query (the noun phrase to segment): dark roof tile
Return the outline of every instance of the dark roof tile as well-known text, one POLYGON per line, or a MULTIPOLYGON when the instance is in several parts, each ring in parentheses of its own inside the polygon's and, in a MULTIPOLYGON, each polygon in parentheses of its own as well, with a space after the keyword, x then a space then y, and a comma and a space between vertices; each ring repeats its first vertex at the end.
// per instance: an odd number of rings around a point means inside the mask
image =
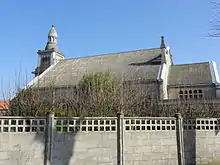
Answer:
POLYGON ((61 86, 76 85, 83 76, 90 73, 97 72, 108 72, 114 74, 118 79, 123 78, 125 81, 141 79, 142 80, 156 80, 160 65, 148 65, 144 64, 135 66, 129 64, 136 63, 143 63, 151 60, 157 57, 161 54, 161 48, 155 48, 153 49, 149 49, 133 51, 125 52, 110 54, 93 56, 77 58, 70 59, 66 59, 61 61, 52 68, 44 75, 39 79, 38 83, 39 87, 51 86, 61 86))
POLYGON ((201 63, 197 63, 178 65, 174 65, 170 67, 168 81, 168 85, 187 85, 204 84, 208 84, 212 83, 212 79, 210 67, 209 62, 205 62, 201 63))

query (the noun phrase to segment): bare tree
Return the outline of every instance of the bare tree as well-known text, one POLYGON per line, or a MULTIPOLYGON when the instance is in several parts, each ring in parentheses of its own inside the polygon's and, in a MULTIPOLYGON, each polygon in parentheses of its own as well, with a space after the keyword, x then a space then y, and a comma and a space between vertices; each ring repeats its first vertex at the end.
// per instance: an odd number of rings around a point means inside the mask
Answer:
POLYGON ((212 27, 210 30, 209 35, 209 36, 214 37, 220 37, 220 2, 211 2, 211 4, 213 8, 213 20, 211 21, 212 27))
POLYGON ((175 113, 180 112, 185 117, 220 117, 220 114, 218 110, 218 104, 214 104, 210 101, 202 100, 179 100, 163 102, 163 101, 156 99, 150 99, 147 97, 148 93, 142 89, 137 85, 130 84, 125 82, 120 82, 108 73, 93 73, 95 74, 85 75, 78 85, 61 88, 56 88, 52 85, 47 88, 29 88, 20 91, 10 104, 10 115, 23 116, 45 116, 48 111, 53 111, 56 116, 94 117, 101 116, 116 116, 118 111, 123 111, 126 116, 174 116, 175 113))

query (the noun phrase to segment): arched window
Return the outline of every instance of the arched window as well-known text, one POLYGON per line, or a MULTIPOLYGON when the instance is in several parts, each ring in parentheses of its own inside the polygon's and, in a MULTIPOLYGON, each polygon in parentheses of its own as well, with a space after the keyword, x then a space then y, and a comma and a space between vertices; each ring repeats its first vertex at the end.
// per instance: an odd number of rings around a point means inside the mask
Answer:
POLYGON ((194 94, 197 94, 197 90, 194 90, 194 94))
POLYGON ((184 97, 183 92, 181 89, 179 92, 179 98, 182 99, 184 98, 183 95, 184 97))
POLYGON ((188 91, 186 90, 183 92, 186 94, 188 94, 188 91))
POLYGON ((203 91, 201 89, 197 92, 199 93, 199 98, 202 99, 203 97, 203 91))
POLYGON ((189 90, 189 93, 192 94, 192 90, 189 90))

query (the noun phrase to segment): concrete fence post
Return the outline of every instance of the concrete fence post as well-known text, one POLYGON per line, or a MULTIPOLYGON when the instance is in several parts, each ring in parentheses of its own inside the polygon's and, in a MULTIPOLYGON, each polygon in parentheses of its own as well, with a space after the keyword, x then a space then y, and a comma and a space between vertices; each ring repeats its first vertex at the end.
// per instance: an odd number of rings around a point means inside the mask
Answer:
POLYGON ((185 165, 184 151, 184 147, 183 132, 183 119, 180 113, 176 113, 175 115, 176 119, 176 133, 177 147, 178 163, 178 165, 185 165))
POLYGON ((46 125, 45 140, 45 152, 44 161, 44 165, 52 165, 52 159, 53 143, 53 137, 54 121, 54 114, 53 112, 49 112, 47 115, 46 125))
POLYGON ((123 149, 124 145, 123 147, 124 141, 124 117, 123 113, 119 112, 117 115, 117 165, 123 165, 124 163, 123 164, 124 158, 124 154, 123 149))

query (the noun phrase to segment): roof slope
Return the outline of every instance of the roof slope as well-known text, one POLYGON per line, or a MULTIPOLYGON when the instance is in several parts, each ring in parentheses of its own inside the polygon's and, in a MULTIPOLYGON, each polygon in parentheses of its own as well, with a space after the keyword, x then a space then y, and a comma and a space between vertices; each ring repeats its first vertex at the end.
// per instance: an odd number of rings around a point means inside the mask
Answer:
POLYGON ((161 54, 161 48, 156 48, 154 49, 149 49, 133 51, 102 55, 79 58, 67 59, 61 61, 52 68, 40 78, 37 84, 39 87, 56 86, 61 86, 76 85, 83 76, 90 73, 97 72, 109 72, 114 75, 118 78, 123 78, 125 81, 141 79, 142 80, 156 80, 160 65, 148 65, 145 63, 157 57, 161 54))
POLYGON ((210 66, 209 62, 204 62, 202 63, 197 63, 178 65, 174 65, 170 67, 168 81, 168 85, 185 85, 202 84, 208 84, 212 83, 212 77, 211 73, 210 66))

